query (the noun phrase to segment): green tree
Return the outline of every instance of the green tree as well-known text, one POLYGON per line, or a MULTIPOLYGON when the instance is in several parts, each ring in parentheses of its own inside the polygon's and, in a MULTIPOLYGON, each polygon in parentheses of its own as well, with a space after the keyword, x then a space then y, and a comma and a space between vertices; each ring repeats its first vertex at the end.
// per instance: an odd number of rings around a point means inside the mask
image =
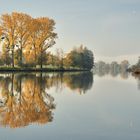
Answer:
POLYGON ((92 51, 91 51, 86 48, 84 48, 83 53, 83 68, 90 69, 92 69, 94 64, 94 57, 92 51))
POLYGON ((93 53, 90 49, 89 51, 85 46, 84 48, 82 44, 79 48, 74 48, 70 53, 69 52, 65 58, 65 62, 64 60, 66 67, 71 67, 83 69, 87 69, 89 70, 93 68, 94 62, 94 58, 93 53))

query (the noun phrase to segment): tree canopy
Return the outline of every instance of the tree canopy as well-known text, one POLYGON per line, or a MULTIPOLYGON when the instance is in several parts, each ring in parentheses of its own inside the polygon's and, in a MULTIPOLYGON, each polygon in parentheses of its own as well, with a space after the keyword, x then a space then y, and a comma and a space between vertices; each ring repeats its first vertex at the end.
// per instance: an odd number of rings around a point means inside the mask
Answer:
POLYGON ((94 64, 94 58, 93 53, 90 49, 89 51, 85 46, 84 48, 82 44, 80 47, 76 48, 74 48, 71 52, 66 55, 65 60, 65 65, 69 67, 71 66, 73 67, 77 67, 83 69, 92 69, 94 64))
POLYGON ((79 47, 75 48, 71 51, 65 55, 62 49, 57 49, 56 54, 51 54, 53 53, 46 51, 55 44, 55 41, 57 37, 57 33, 54 32, 55 28, 55 22, 53 19, 46 17, 42 17, 34 18, 27 14, 23 13, 12 12, 11 14, 5 14, 1 15, 0 20, 0 43, 2 48, 0 49, 2 50, 0 58, 0 65, 4 66, 15 67, 33 67, 38 68, 39 64, 41 69, 45 66, 49 65, 54 68, 55 66, 59 69, 65 69, 63 68, 72 69, 81 69, 88 70, 92 69, 92 68, 94 64, 94 59, 93 52, 82 45, 79 47))
POLYGON ((2 54, 4 59, 7 57, 7 53, 11 58, 11 64, 14 68, 15 64, 20 66, 28 62, 34 63, 36 65, 39 63, 42 68, 42 57, 44 53, 46 53, 47 49, 55 44, 55 40, 57 36, 57 35, 54 31, 55 27, 55 23, 54 20, 47 17, 44 17, 34 18, 29 15, 22 13, 12 12, 14 13, 8 14, 3 14, 0 18, 0 34, 2 46, 4 47, 2 54))

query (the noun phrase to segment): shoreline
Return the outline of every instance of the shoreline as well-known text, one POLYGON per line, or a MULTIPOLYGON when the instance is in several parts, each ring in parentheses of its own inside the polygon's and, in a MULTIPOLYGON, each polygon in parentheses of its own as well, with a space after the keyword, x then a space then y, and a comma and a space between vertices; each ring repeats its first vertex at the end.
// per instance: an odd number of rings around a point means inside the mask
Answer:
POLYGON ((131 68, 127 69, 127 72, 138 74, 140 74, 140 68, 131 68))
POLYGON ((11 72, 9 73, 18 72, 30 72, 28 73, 37 72, 88 72, 89 71, 90 72, 92 70, 88 69, 90 70, 86 69, 59 69, 55 68, 57 69, 45 68, 41 68, 43 69, 38 68, 34 69, 36 68, 0 68, 0 72, 4 73, 5 72, 11 72))

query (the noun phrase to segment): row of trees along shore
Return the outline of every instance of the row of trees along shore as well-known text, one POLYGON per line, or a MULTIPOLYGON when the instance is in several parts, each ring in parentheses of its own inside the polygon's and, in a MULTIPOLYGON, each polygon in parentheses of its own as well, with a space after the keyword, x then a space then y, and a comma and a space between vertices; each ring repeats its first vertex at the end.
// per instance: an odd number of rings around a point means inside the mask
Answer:
POLYGON ((85 47, 81 46, 79 48, 75 48, 70 52, 66 55, 65 55, 61 49, 58 49, 55 55, 50 52, 48 52, 48 48, 52 47, 55 43, 55 41, 57 37, 57 33, 54 32, 55 28, 55 24, 54 20, 47 17, 44 17, 34 18, 29 15, 22 13, 12 12, 14 13, 9 14, 5 14, 1 15, 0 20, 0 44, 1 48, 0 63, 1 67, 12 68, 35 68, 39 66, 40 66, 41 69, 45 67, 50 66, 53 68, 72 68, 87 69, 91 69, 93 66, 94 62, 93 53, 85 47))
POLYGON ((113 76, 114 77, 119 75, 120 74, 122 78, 128 78, 128 76, 127 69, 128 69, 130 65, 128 61, 129 60, 124 60, 119 63, 115 61, 111 62, 112 63, 107 63, 103 61, 96 62, 95 65, 94 72, 100 76, 105 76, 103 75, 109 74, 113 76))

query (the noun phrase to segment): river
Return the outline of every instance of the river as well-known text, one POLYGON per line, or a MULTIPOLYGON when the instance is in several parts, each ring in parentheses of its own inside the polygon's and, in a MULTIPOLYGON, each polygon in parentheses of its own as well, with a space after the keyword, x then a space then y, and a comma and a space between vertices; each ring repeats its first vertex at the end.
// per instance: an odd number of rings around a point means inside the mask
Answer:
POLYGON ((116 75, 86 72, 85 73, 75 72, 71 72, 67 73, 21 73, 14 73, 0 74, 0 140, 47 140, 105 140, 136 140, 140 139, 140 78, 136 76, 133 76, 127 73, 121 73, 116 75))

